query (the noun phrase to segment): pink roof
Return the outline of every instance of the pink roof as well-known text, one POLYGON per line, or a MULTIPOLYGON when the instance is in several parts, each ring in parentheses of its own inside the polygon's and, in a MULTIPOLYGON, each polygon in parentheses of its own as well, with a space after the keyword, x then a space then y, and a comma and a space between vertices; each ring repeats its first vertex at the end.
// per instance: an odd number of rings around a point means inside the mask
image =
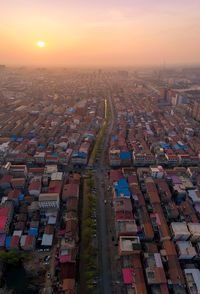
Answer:
POLYGON ((133 269, 129 268, 124 268, 122 269, 123 275, 123 280, 125 284, 131 284, 136 282, 133 280, 133 275, 131 274, 135 271, 133 269))
POLYGON ((66 230, 60 230, 58 233, 59 236, 61 236, 65 234, 66 230))
POLYGON ((61 190, 61 187, 59 186, 55 186, 57 187, 51 187, 48 189, 48 193, 55 193, 60 194, 61 190))
POLYGON ((61 263, 64 263, 72 261, 71 260, 71 256, 67 255, 60 255, 59 258, 61 263))
POLYGON ((0 217, 0 230, 4 230, 7 218, 7 216, 3 216, 5 215, 1 216, 0 217))
POLYGON ((4 207, 6 208, 1 208, 0 211, 0 216, 7 216, 9 212, 9 207, 4 207))
POLYGON ((67 149, 66 153, 70 156, 72 154, 73 150, 74 149, 67 149))
POLYGON ((159 253, 155 253, 154 255, 157 268, 158 267, 164 268, 163 267, 160 255, 159 253))
POLYGON ((160 219, 158 214, 156 213, 152 213, 151 212, 150 217, 156 218, 157 224, 160 225, 161 225, 160 219))

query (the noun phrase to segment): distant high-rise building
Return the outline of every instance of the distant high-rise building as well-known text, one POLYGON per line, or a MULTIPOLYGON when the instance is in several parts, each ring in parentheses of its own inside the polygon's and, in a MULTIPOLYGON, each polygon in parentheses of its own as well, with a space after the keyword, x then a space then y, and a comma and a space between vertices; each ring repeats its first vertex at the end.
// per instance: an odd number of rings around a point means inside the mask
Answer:
POLYGON ((197 120, 200 121, 200 101, 195 101, 193 106, 192 117, 197 120))
POLYGON ((168 95, 168 89, 166 88, 162 88, 161 87, 160 92, 161 99, 165 99, 163 100, 167 101, 168 95))

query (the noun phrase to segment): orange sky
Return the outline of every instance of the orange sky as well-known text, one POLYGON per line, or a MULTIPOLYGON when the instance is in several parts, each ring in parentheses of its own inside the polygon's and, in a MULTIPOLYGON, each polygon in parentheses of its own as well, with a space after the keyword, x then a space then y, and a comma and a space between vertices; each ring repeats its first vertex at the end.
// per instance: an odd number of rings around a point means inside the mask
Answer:
POLYGON ((78 0, 74 1, 64 0, 0 0, 0 63, 18 65, 60 65, 79 66, 128 65, 161 64, 200 63, 200 0, 170 0, 166 1, 156 0, 92 0, 78 0), (40 48, 36 45, 38 41, 45 41, 47 44, 45 48, 40 48))

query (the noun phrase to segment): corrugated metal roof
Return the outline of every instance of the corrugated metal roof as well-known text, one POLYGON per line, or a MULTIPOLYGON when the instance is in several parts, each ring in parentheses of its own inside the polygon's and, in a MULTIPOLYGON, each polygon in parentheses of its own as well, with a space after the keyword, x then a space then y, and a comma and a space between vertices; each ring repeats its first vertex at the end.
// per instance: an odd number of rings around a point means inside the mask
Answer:
POLYGON ((51 235, 43 234, 42 240, 42 244, 40 245, 45 246, 52 246, 53 239, 53 235, 51 235))

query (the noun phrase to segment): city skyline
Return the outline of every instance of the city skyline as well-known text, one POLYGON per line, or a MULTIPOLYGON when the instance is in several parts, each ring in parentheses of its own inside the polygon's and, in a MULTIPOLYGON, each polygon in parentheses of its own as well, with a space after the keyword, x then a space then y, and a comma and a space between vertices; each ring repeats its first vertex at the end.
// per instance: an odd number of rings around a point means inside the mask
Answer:
POLYGON ((40 1, 9 0, 5 2, 0 1, 1 9, 0 15, 1 19, 0 34, 1 39, 0 52, 0 63, 11 65, 34 65, 55 66, 59 65, 72 66, 125 66, 132 65, 191 64, 200 64, 199 56, 200 44, 199 38, 200 28, 199 22, 200 12, 200 2, 195 0, 191 1, 170 0, 165 3, 156 0, 146 1, 121 1, 94 1, 88 0, 83 3, 79 0, 73 3, 61 0, 55 2, 50 0, 40 1), (38 41, 45 41, 46 45, 43 49, 37 46, 38 41))

